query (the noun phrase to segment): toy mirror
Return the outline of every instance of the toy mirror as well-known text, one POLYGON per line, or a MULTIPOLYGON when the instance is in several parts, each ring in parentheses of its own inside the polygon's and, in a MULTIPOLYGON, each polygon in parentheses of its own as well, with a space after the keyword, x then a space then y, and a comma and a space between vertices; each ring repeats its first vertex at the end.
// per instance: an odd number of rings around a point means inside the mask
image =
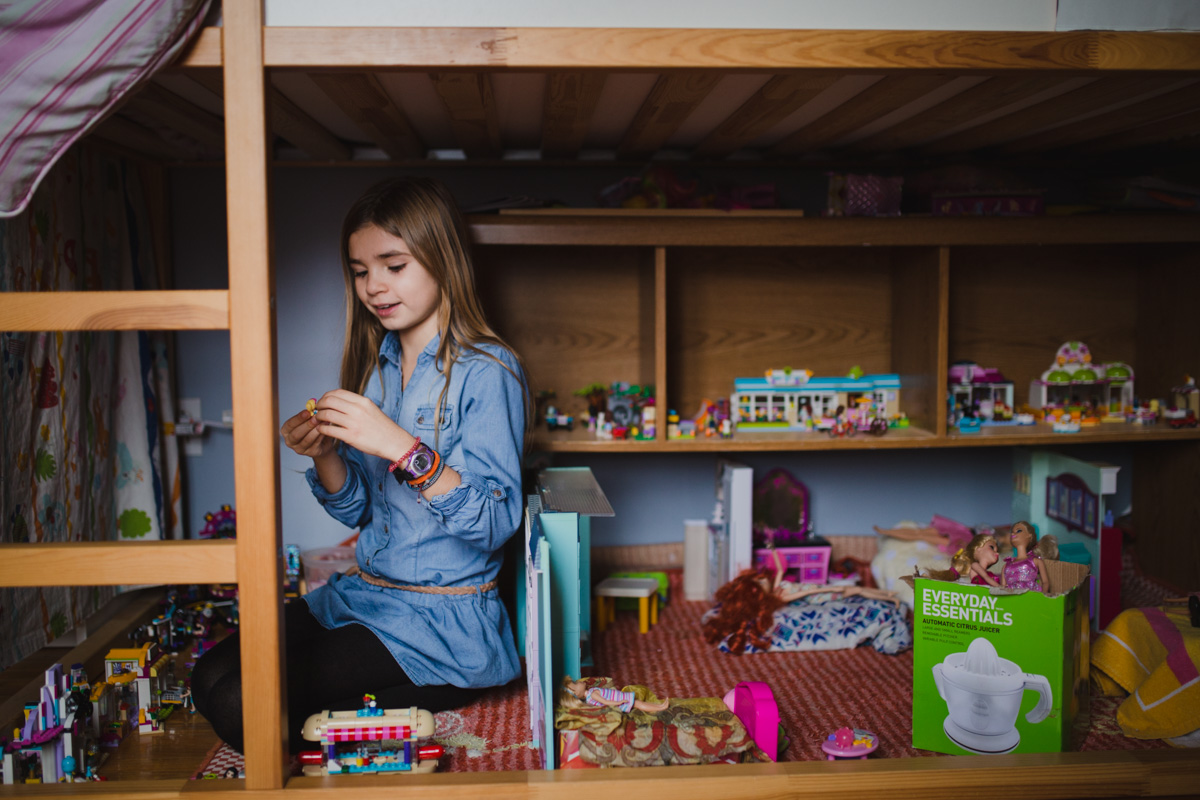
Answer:
POLYGON ((807 540, 811 529, 809 505, 809 494, 806 486, 784 468, 774 468, 754 486, 752 516, 755 547, 779 547, 796 546, 807 540))

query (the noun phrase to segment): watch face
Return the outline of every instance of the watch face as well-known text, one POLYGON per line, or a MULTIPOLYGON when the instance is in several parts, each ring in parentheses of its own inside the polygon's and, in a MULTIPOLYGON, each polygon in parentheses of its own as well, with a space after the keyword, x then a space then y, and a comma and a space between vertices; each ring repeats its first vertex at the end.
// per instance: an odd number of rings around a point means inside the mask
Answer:
POLYGON ((433 463, 432 454, 426 450, 421 450, 414 455, 409 463, 409 472, 415 476, 423 475, 429 470, 433 463))

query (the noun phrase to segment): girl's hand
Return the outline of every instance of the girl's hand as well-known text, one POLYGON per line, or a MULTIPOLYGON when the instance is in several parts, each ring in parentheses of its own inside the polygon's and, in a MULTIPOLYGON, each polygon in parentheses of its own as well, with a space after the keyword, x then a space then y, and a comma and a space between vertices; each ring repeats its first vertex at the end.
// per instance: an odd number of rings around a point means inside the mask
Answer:
POLYGON ((409 449, 414 438, 393 421, 377 406, 364 396, 338 388, 327 393, 318 400, 315 419, 317 423, 315 429, 327 439, 331 438, 345 443, 366 454, 392 460, 409 449))
POLYGON ((318 459, 335 452, 336 441, 324 435, 312 421, 313 415, 306 408, 285 421, 280 431, 286 446, 298 454, 318 459))

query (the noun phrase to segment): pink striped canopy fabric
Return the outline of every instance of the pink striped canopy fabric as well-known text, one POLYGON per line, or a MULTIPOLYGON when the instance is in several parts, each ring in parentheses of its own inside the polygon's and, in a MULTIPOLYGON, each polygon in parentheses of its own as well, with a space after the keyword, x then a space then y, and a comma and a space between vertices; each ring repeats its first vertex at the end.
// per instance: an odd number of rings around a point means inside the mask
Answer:
POLYGON ((131 92, 163 66, 171 62, 202 24, 212 0, 20 0, 0 4, 0 218, 14 216, 24 210, 41 179, 66 149, 98 123, 131 92))
POLYGON ((407 726, 394 726, 385 725, 381 726, 347 727, 333 727, 328 729, 325 738, 332 742, 369 741, 393 739, 398 740, 408 739, 411 735, 411 728, 407 726))

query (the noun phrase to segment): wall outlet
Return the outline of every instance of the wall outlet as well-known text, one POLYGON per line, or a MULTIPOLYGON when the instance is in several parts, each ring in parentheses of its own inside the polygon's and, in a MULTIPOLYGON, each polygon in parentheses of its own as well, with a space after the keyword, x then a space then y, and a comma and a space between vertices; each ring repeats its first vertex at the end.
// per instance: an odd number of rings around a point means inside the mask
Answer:
MULTIPOLYGON (((190 420, 197 421, 202 419, 202 410, 200 398, 180 398, 178 402, 179 413, 178 417, 180 421, 190 420)), ((186 456, 201 456, 203 452, 203 439, 199 436, 189 436, 183 438, 183 451, 186 456)))

